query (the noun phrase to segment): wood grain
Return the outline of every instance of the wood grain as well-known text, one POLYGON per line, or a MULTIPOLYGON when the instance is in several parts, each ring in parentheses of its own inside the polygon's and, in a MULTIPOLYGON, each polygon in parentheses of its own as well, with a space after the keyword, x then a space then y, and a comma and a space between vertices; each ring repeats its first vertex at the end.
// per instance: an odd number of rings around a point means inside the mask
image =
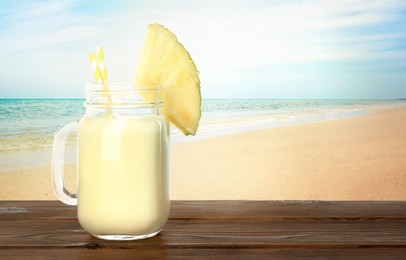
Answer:
POLYGON ((34 257, 54 259, 69 254, 69 259, 99 259, 144 258, 174 259, 207 258, 222 259, 226 258, 239 259, 255 258, 260 259, 284 258, 295 259, 341 259, 354 257, 354 259, 406 259, 406 202, 400 201, 241 201, 172 201, 170 217, 164 229, 158 236, 145 240, 120 242, 99 240, 86 233, 80 226, 77 220, 75 207, 67 206, 57 201, 0 201, 0 259, 30 258, 34 257))

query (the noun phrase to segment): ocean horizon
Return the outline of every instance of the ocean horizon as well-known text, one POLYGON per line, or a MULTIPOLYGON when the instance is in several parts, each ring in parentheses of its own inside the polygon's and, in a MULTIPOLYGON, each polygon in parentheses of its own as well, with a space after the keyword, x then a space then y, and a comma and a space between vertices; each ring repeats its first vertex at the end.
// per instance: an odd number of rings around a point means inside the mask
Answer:
MULTIPOLYGON (((384 99, 380 100, 374 99, 202 99, 202 116, 196 137, 206 136, 208 131, 214 136, 216 131, 220 133, 227 132, 233 132, 233 128, 241 131, 259 128, 265 128, 288 124, 293 124, 316 121, 320 121, 357 115, 373 110, 392 108, 406 106, 406 99, 384 99)), ((61 126, 68 122, 80 119, 85 114, 84 99, 70 98, 23 98, 13 99, 0 99, 0 152, 35 149, 40 148, 51 148, 54 134, 61 126)), ((171 133, 175 141, 182 139, 180 131, 175 128, 171 127, 171 133)))
MULTIPOLYGON (((186 142, 220 135, 281 126, 331 120, 365 114, 375 111, 406 106, 406 100, 336 99, 202 99, 202 115, 196 136, 185 136, 177 129, 171 126, 171 142, 186 142)), ((69 122, 81 119, 85 112, 84 99, 34 99, 0 99, 0 171, 32 166, 50 164, 54 134, 60 127, 69 122)), ((74 136, 68 139, 68 143, 65 160, 71 162, 75 161, 76 155, 75 144, 76 140, 74 136)))

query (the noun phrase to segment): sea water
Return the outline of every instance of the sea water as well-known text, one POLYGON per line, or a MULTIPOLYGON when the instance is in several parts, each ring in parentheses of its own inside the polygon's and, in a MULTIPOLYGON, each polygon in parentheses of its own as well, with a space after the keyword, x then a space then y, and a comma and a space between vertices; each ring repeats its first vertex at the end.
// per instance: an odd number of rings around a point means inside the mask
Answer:
MULTIPOLYGON (((202 104, 202 116, 196 137, 185 137, 175 128, 171 127, 172 142, 191 140, 196 138, 232 132, 294 124, 326 120, 357 115, 376 110, 406 106, 406 100, 345 100, 295 99, 291 100, 285 99, 203 99, 202 104)), ((82 99, 0 99, 0 170, 24 166, 24 165, 49 164, 52 145, 54 134, 60 126, 70 121, 79 120, 85 112, 82 99)), ((77 140, 71 140, 71 151, 75 151, 73 144, 77 140)), ((68 152, 67 156, 74 160, 75 156, 68 152)))

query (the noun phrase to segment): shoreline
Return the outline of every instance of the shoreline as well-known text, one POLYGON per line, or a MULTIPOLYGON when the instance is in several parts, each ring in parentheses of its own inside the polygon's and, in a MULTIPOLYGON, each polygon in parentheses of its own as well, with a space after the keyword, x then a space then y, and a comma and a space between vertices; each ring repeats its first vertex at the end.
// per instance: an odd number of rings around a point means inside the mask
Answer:
MULTIPOLYGON (((231 199, 264 200, 406 200, 406 194, 406 134, 406 107, 375 111, 362 115, 333 120, 283 126, 228 134, 183 142, 175 142, 171 144, 171 198, 192 200, 231 199)), ((50 164, 43 166, 36 166, 0 172, 0 200, 36 200, 57 199, 53 196, 50 164)), ((75 165, 70 163, 67 167, 67 181, 72 190, 75 185, 75 165)))
MULTIPOLYGON (((175 128, 171 128, 171 139, 174 143, 195 140, 247 131, 283 126, 330 120, 355 116, 393 108, 406 107, 406 100, 385 99, 379 100, 367 99, 256 99, 207 99, 202 101, 202 116, 196 137, 185 137, 175 128)), ((84 112, 82 103, 72 100, 37 99, 38 102, 30 102, 26 99, 17 99, 16 102, 0 103, 1 108, 11 112, 3 115, 2 125, 0 133, 0 172, 15 167, 19 167, 26 161, 21 159, 13 165, 13 154, 26 153, 32 162, 37 157, 43 163, 26 163, 29 167, 46 163, 50 160, 49 152, 52 147, 54 132, 67 122, 80 119, 84 112), (11 111, 17 106, 22 109, 15 116, 11 111), (46 156, 35 156, 42 152, 46 156), (48 154, 44 152, 48 149, 48 154)))
MULTIPOLYGON (((339 113, 330 114, 312 115, 277 120, 273 119, 242 122, 221 126, 217 126, 212 128, 208 127, 203 127, 203 129, 199 129, 196 136, 184 136, 179 130, 175 129, 173 134, 171 129, 171 144, 187 142, 192 142, 209 138, 241 133, 272 128, 305 124, 309 123, 322 122, 354 117, 366 115, 392 109, 399 109, 397 108, 377 108, 379 109, 352 111, 346 111, 339 113)), ((50 165, 52 156, 52 147, 44 147, 42 148, 20 150, 0 151, 0 175, 5 172, 43 166, 50 165)), ((76 160, 76 146, 71 144, 66 146, 65 158, 66 162, 71 163, 76 160)))
POLYGON ((254 131, 274 128, 276 127, 280 127, 297 125, 320 122, 324 122, 341 119, 355 117, 375 113, 381 110, 371 110, 369 111, 348 111, 340 113, 305 116, 295 118, 291 118, 280 120, 271 119, 267 120, 262 120, 247 122, 233 124, 227 125, 220 127, 206 128, 201 130, 196 136, 189 136, 177 135, 173 137, 171 141, 174 141, 174 143, 201 140, 208 138, 217 137, 226 135, 235 134, 254 131))

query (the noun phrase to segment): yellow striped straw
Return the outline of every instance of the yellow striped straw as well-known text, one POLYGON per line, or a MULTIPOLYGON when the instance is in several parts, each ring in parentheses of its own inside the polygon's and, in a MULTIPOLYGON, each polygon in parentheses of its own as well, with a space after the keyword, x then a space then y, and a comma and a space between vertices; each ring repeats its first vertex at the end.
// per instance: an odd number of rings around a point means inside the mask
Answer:
POLYGON ((99 80, 102 79, 102 76, 96 62, 96 57, 94 53, 90 53, 89 56, 89 57, 93 72, 96 83, 99 83, 99 80))
POLYGON ((101 83, 107 83, 107 73, 106 66, 104 60, 104 55, 103 50, 99 45, 96 50, 96 54, 92 53, 89 54, 89 57, 93 72, 96 83, 99 83, 101 80, 101 83))
MULTIPOLYGON (((106 66, 105 66, 103 50, 99 45, 96 50, 96 54, 92 53, 89 54, 89 57, 93 72, 96 83, 100 83, 99 82, 103 83, 102 88, 103 91, 108 91, 106 84, 107 82, 107 77, 106 66)), ((106 109, 106 115, 107 117, 111 117, 112 113, 111 106, 111 97, 108 93, 104 93, 103 96, 108 98, 107 99, 106 109)))
POLYGON ((98 46, 96 52, 97 60, 97 64, 101 74, 102 80, 103 83, 107 83, 107 75, 106 66, 104 60, 104 55, 102 47, 98 46))

